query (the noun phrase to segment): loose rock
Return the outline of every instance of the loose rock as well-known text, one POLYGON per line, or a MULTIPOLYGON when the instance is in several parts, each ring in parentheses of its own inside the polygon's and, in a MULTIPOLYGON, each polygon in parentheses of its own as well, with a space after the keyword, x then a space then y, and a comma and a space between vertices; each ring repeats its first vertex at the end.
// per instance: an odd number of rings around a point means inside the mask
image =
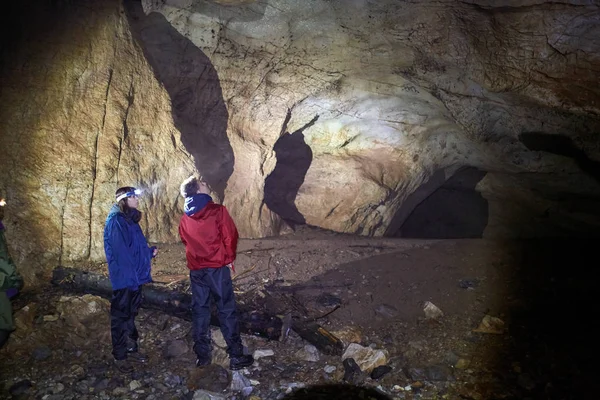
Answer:
POLYGON ((348 358, 352 358, 359 365, 361 370, 369 373, 376 367, 387 364, 388 358, 388 352, 384 350, 376 350, 369 347, 364 347, 355 343, 351 343, 342 356, 342 361, 348 358))
POLYGON ((472 331, 475 332, 480 333, 495 334, 504 334, 504 321, 499 318, 490 316, 491 315, 485 315, 481 322, 477 328, 472 331))
POLYGON ((436 306, 432 303, 428 301, 426 301, 423 309, 425 313, 427 319, 438 319, 444 316, 443 312, 436 306))
POLYGON ((379 366, 373 369, 370 376, 372 379, 377 380, 381 378, 392 370, 392 368, 386 365, 382 365, 384 366, 379 366))
POLYGON ((165 358, 170 359, 179 357, 188 352, 189 348, 187 344, 184 340, 175 340, 168 342, 164 354, 165 358))
POLYGON ((311 362, 315 362, 319 361, 320 357, 318 350, 315 346, 306 344, 301 350, 300 350, 296 353, 296 357, 303 360, 311 362))
POLYGON ((270 349, 258 349, 254 351, 253 355, 254 359, 259 359, 265 357, 273 356, 274 355, 274 351, 270 349))

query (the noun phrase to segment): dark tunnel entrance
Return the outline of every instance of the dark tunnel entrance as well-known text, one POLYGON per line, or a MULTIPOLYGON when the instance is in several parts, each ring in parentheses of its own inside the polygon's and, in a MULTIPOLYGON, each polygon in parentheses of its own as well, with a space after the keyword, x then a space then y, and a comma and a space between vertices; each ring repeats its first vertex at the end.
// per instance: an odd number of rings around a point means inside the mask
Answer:
POLYGON ((478 183, 487 173, 476 168, 468 167, 460 170, 417 205, 400 227, 389 236, 407 238, 481 238, 488 222, 488 203, 475 188, 478 183))

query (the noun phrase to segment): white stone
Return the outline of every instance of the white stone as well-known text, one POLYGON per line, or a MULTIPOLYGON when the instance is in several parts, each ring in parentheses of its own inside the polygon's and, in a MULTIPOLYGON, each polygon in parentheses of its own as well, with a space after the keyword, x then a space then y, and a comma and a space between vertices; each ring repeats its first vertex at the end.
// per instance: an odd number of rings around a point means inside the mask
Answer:
POLYGON ((254 359, 259 359, 265 357, 269 357, 274 355, 274 351, 271 349, 258 349, 254 351, 253 355, 254 359))
POLYGON ((303 348, 296 352, 296 357, 303 360, 311 362, 314 362, 319 361, 320 357, 318 349, 315 346, 308 344, 303 347, 303 348))
POLYGON ((329 374, 335 371, 337 368, 336 366, 328 365, 327 364, 324 368, 324 371, 329 374))
POLYGON ((342 360, 349 358, 353 358, 362 371, 369 373, 375 368, 382 365, 386 365, 388 360, 389 355, 386 350, 376 350, 369 347, 364 347, 359 344, 351 343, 347 348, 342 356, 342 360))
POLYGON ((435 305, 432 302, 426 301, 423 309, 427 319, 438 319, 444 316, 444 314, 441 309, 440 309, 435 305))
POLYGON ((219 329, 212 328, 211 330, 211 334, 212 342, 217 346, 223 349, 227 349, 227 345, 222 333, 219 329))

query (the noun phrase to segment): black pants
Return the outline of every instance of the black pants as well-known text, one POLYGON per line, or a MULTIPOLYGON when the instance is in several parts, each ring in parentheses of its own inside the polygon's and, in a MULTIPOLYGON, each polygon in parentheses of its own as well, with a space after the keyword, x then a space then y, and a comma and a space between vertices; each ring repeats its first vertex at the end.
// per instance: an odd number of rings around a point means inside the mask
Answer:
POLYGON ((142 291, 140 287, 138 290, 131 290, 126 288, 124 289, 114 290, 112 294, 110 315, 111 317, 111 331, 113 351, 113 355, 115 359, 120 360, 127 358, 127 351, 137 351, 137 341, 139 336, 135 324, 134 320, 138 312, 142 299, 142 291))
POLYGON ((243 355, 243 347, 241 339, 232 282, 229 268, 224 266, 219 268, 207 268, 190 271, 190 276, 192 292, 192 308, 194 343, 194 350, 199 358, 211 353, 210 321, 211 317, 211 296, 216 304, 221 331, 228 346, 227 353, 234 357, 243 355))

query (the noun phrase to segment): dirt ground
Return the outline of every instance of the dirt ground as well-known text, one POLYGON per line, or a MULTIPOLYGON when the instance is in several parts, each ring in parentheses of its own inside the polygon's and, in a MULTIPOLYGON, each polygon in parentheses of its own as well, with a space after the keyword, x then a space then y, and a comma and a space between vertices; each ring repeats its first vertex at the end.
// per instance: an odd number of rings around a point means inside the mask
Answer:
MULTIPOLYGON (((375 388, 386 398, 514 399, 529 398, 576 399, 597 398, 598 390, 593 373, 595 361, 591 348, 597 337, 593 296, 594 284, 587 268, 588 259, 595 254, 594 243, 577 240, 557 240, 504 242, 479 239, 435 240, 417 240, 356 237, 304 227, 282 237, 240 241, 233 282, 241 302, 258 301, 265 292, 285 293, 305 314, 345 341, 386 350, 391 371, 378 380, 364 376, 349 383, 375 388), (500 319, 503 325, 495 325, 496 333, 476 332, 485 315, 500 319), (425 303, 431 302, 444 313, 440 318, 426 318, 425 303)), ((339 357, 322 355, 318 363, 298 359, 298 351, 307 343, 292 333, 287 342, 275 342, 253 337, 244 338, 250 350, 269 348, 275 351, 275 358, 258 360, 260 366, 249 371, 250 378, 262 382, 253 392, 254 399, 279 399, 286 395, 281 387, 297 382, 307 386, 326 383, 344 383, 344 367, 339 357), (329 374, 322 372, 329 365, 337 366, 337 372, 329 374)), ((160 252, 153 265, 153 278, 164 285, 186 287, 187 277, 183 245, 159 245, 160 252)), ((0 367, 5 384, 4 393, 26 375, 32 381, 42 381, 30 372, 35 359, 9 346, 0 353, 4 367, 0 367)), ((173 339, 165 330, 165 315, 147 310, 140 315, 140 330, 159 360, 173 339)), ((53 314, 52 305, 62 293, 51 289, 22 295, 14 304, 17 311, 33 302, 47 304, 41 315, 53 314)), ((184 353, 174 373, 189 384, 192 379, 193 353, 184 353)), ((125 394, 114 390, 110 396, 91 389, 86 398, 162 398, 146 393, 125 394)), ((79 352, 97 352, 107 366, 110 359, 110 348, 106 342, 98 350, 97 340, 80 346, 79 352)), ((171 320, 177 334, 190 345, 189 322, 171 320)), ((175 369, 166 358, 146 368, 147 374, 163 373, 165 368, 175 369)), ((35 385, 24 398, 44 398, 35 385)), ((195 398, 192 391, 174 393, 170 398, 195 398)), ((48 383, 62 378, 41 371, 48 383)), ((87 266, 92 271, 105 273, 105 265, 87 266)), ((230 391, 224 398, 248 398, 230 391)), ((288 305, 282 303, 281 314, 286 314, 288 305)), ((104 370, 96 379, 112 375, 104 370)), ((63 390, 61 399, 71 398, 63 390)))

